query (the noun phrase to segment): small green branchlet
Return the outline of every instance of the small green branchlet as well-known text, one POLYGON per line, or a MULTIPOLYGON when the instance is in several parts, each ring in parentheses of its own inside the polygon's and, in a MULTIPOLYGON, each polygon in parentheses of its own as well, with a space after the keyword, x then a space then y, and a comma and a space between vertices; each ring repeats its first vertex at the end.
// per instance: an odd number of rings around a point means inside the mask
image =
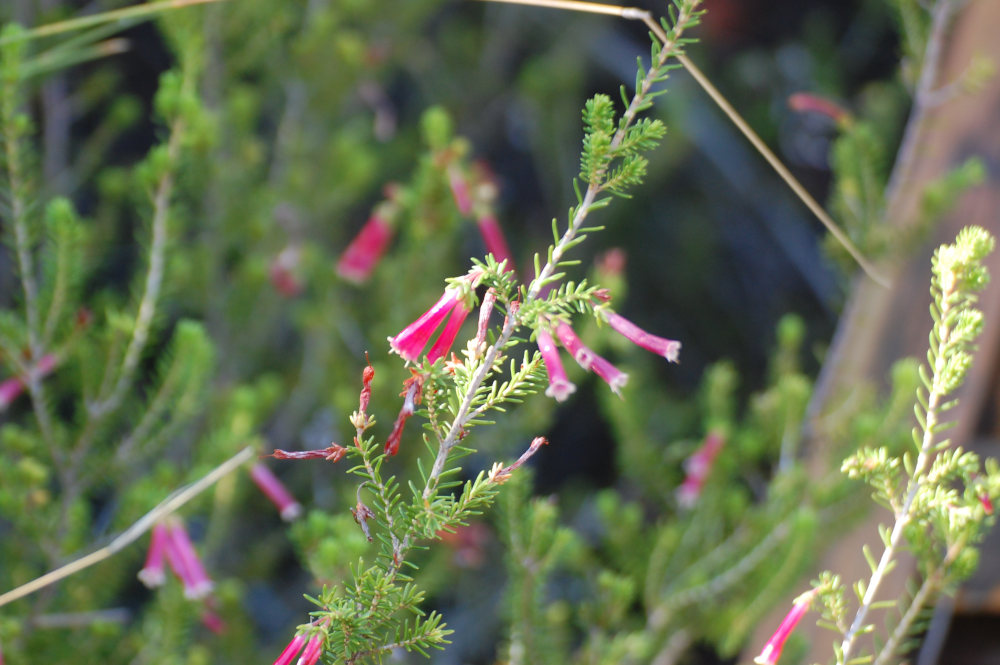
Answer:
POLYGON ((929 337, 928 364, 921 366, 914 411, 919 425, 912 432, 913 448, 897 455, 885 447, 864 447, 845 461, 841 470, 851 478, 862 480, 872 488, 875 500, 893 511, 894 525, 881 528, 883 548, 879 558, 866 546, 865 555, 871 568, 871 577, 855 584, 859 604, 849 625, 846 620, 846 602, 841 585, 825 584, 821 591, 824 624, 843 636, 835 651, 837 664, 866 661, 878 664, 888 662, 904 644, 923 608, 942 592, 947 592, 973 571, 977 557, 976 547, 993 521, 992 508, 1000 483, 996 464, 988 459, 984 470, 977 454, 954 447, 940 436, 951 424, 941 418, 956 404, 952 394, 961 386, 971 365, 975 341, 983 326, 982 313, 975 308, 978 294, 990 280, 983 261, 994 248, 994 239, 980 227, 969 227, 960 232, 954 243, 940 247, 933 256, 931 286, 933 323, 929 337), (879 600, 877 593, 901 550, 908 550, 917 560, 920 579, 912 595, 897 600, 879 600), (899 616, 876 651, 866 652, 857 638, 876 629, 869 616, 874 609, 887 606, 898 608, 899 616))

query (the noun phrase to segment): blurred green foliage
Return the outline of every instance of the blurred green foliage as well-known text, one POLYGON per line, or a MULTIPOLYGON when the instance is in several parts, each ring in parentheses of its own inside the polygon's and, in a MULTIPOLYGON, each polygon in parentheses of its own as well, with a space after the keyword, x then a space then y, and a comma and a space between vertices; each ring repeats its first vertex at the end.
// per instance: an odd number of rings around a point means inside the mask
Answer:
MULTIPOLYGON (((407 373, 383 341, 421 313, 484 246, 452 199, 446 165, 485 159, 501 185, 498 206, 520 271, 549 240, 549 220, 573 203, 583 98, 632 79, 635 55, 648 53, 644 30, 602 19, 435 0, 278 3, 245 1, 171 10, 149 24, 135 17, 29 40, 14 22, 35 27, 75 16, 74 5, 16 0, 0 9, 0 95, 3 153, 0 272, 0 378, 22 381, 25 391, 0 413, 0 592, 22 584, 109 539, 164 499, 246 445, 294 450, 349 444, 366 350, 376 373, 371 404, 377 438, 387 437, 407 373), (398 204, 391 247, 368 282, 357 286, 336 276, 336 260, 377 205, 390 198, 398 204), (58 361, 43 377, 36 368, 48 354, 58 361)), ((807 231, 794 248, 775 240, 786 224, 806 228, 800 213, 762 214, 756 201, 774 198, 775 185, 760 185, 755 166, 735 175, 711 160, 740 164, 739 141, 700 122, 704 104, 678 74, 649 123, 668 143, 621 180, 648 184, 600 215, 610 229, 579 252, 585 264, 608 247, 626 247, 626 267, 588 271, 640 325, 684 340, 684 366, 668 371, 592 322, 578 329, 587 344, 618 361, 632 376, 623 401, 581 375, 578 399, 561 410, 537 396, 477 435, 463 478, 520 452, 533 436, 550 431, 537 484, 562 490, 557 498, 533 498, 527 478, 515 478, 502 495, 501 510, 418 556, 421 584, 455 630, 453 659, 607 662, 654 658, 678 634, 731 656, 768 606, 792 583, 821 542, 817 520, 845 519, 859 507, 839 479, 810 486, 794 459, 817 354, 811 347, 829 331, 839 294, 807 231), (723 432, 727 445, 693 509, 681 510, 673 494, 684 479, 682 464, 708 432, 723 432), (764 575, 763 556, 783 557, 789 564, 764 575), (508 628, 499 627, 494 611, 502 595, 508 628), (806 319, 780 319, 787 309, 806 309, 806 319), (721 195, 730 179, 737 204, 721 195)), ((344 579, 369 545, 348 510, 356 503, 356 483, 328 463, 271 463, 309 512, 288 530, 241 471, 182 510, 217 588, 209 601, 187 601, 176 581, 150 592, 134 581, 144 549, 137 544, 82 574, 0 609, 0 644, 6 662, 245 662, 278 653, 313 607, 301 596, 344 579), (216 636, 202 619, 209 610, 223 618, 226 630, 216 636)), ((832 148, 833 204, 867 251, 884 247, 872 235, 901 113, 901 86, 872 83, 856 121, 832 148)), ((857 69, 828 55, 853 51, 826 32, 806 42, 740 53, 718 76, 746 96, 747 114, 769 139, 782 138, 771 102, 807 81, 836 96, 857 95, 857 69), (781 47, 806 50, 807 71, 789 71, 781 47)), ((862 391, 829 435, 844 444, 898 439, 916 379, 903 367, 887 404, 862 391)), ((937 214, 982 168, 970 163, 928 194, 928 218, 937 214)), ((421 445, 413 424, 393 465, 412 469, 421 445)), ((867 3, 858 28, 878 33, 890 19, 867 3)), ((702 53, 728 48, 710 24, 702 53)))

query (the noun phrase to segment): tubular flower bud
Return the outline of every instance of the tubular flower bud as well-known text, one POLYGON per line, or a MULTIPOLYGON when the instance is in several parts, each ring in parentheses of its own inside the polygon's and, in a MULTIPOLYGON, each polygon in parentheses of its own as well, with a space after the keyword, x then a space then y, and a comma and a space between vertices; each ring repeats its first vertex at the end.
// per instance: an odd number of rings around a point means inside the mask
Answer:
POLYGON ((364 414, 367 410, 370 402, 371 392, 371 384, 375 375, 375 371, 367 357, 367 351, 366 356, 367 366, 364 368, 362 378, 363 385, 362 390, 359 396, 359 413, 364 414))
POLYGON ((145 564, 137 576, 146 587, 152 588, 160 586, 165 582, 164 560, 168 537, 166 525, 158 523, 152 527, 150 545, 145 564))
POLYGON ((393 228, 385 215, 376 210, 345 250, 338 263, 336 268, 338 275, 349 281, 360 284, 367 280, 375 266, 385 251, 392 236, 393 228))
POLYGON ((557 349, 551 335, 543 329, 538 329, 537 334, 537 343, 543 359, 549 378, 549 385, 545 393, 559 402, 565 401, 576 389, 575 385, 568 380, 557 349))
POLYGON ((793 607, 784 619, 777 630, 765 645, 760 655, 755 658, 753 662, 759 665, 776 665, 781 656, 781 652, 788 637, 809 609, 817 591, 813 590, 802 595, 795 601, 793 607))
POLYGON ((257 486, 275 505, 278 509, 281 517, 284 521, 292 521, 301 515, 302 507, 292 496, 278 478, 273 474, 269 468, 262 464, 255 464, 251 469, 250 474, 252 479, 257 486))
POLYGON ((183 525, 179 522, 174 522, 166 526, 168 536, 165 551, 166 558, 171 567, 183 583, 185 596, 190 599, 199 599, 210 593, 214 585, 208 576, 197 554, 183 525))
POLYGON ((645 349, 662 356, 671 362, 677 363, 681 345, 679 341, 664 338, 654 335, 643 330, 630 321, 613 312, 604 312, 604 318, 612 328, 637 345, 645 349))
POLYGON ((398 415, 391 432, 386 442, 384 449, 385 454, 392 455, 397 454, 406 421, 412 416, 415 411, 415 404, 419 401, 422 385, 420 377, 416 375, 412 378, 407 380, 404 384, 406 387, 403 393, 404 397, 404 403, 398 415))

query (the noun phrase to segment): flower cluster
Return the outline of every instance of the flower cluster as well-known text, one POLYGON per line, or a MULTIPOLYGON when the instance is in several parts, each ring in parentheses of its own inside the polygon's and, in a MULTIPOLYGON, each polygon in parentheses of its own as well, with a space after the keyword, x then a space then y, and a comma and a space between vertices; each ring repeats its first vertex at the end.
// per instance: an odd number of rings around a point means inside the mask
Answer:
POLYGON ((295 656, 301 654, 295 665, 315 665, 322 655, 326 635, 322 632, 315 632, 311 637, 306 633, 296 634, 272 665, 291 665, 295 656))
MULTIPOLYGON (((607 383, 613 392, 621 397, 621 390, 628 382, 628 375, 585 345, 566 322, 557 322, 553 331, 559 342, 583 369, 591 371, 607 383)), ((615 330, 637 345, 662 356, 671 362, 678 362, 681 342, 656 336, 643 330, 630 321, 613 312, 598 309, 603 319, 615 330)), ((536 334, 537 342, 549 375, 549 386, 545 393, 558 401, 563 401, 575 391, 575 385, 567 379, 552 336, 547 330, 539 329, 536 334)))
POLYGON ((472 290, 478 283, 482 275, 481 271, 474 271, 464 277, 453 282, 435 304, 397 335, 389 339, 391 350, 395 352, 408 361, 413 362, 419 358, 425 347, 441 325, 447 319, 442 332, 427 354, 427 360, 432 363, 445 356, 452 346, 461 326, 472 309, 472 290))
POLYGON ((209 594, 214 586, 204 568, 182 523, 176 520, 169 520, 164 523, 157 523, 152 529, 150 546, 145 564, 138 574, 139 579, 148 587, 153 588, 163 585, 166 579, 164 563, 167 563, 183 584, 185 596, 190 599, 200 599, 209 594))
MULTIPOLYGON (((498 187, 495 180, 485 165, 479 164, 470 167, 456 156, 455 150, 448 150, 438 160, 446 171, 449 184, 457 210, 464 217, 473 217, 487 250, 499 261, 506 261, 506 270, 513 270, 514 264, 510 250, 499 223, 495 209, 498 187)), ((336 272, 343 279, 358 284, 366 282, 377 264, 388 248, 407 196, 402 185, 391 183, 385 187, 385 198, 374 207, 367 221, 342 254, 336 266, 336 272)), ((272 267, 271 277, 276 289, 284 295, 295 295, 302 289, 289 266, 297 256, 282 253, 272 267)))

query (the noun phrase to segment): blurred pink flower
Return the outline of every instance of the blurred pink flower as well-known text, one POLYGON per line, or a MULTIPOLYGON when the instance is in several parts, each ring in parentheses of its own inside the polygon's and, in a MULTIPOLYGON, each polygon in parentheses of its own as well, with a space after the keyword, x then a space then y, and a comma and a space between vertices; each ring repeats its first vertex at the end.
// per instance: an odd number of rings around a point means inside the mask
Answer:
POLYGON ((253 465, 250 471, 251 478, 257 486, 276 506, 282 519, 286 521, 292 521, 301 515, 302 507, 292 496, 283 484, 265 464, 258 463, 253 465))
POLYGON ((387 219, 376 212, 372 214, 366 223, 344 252, 337 265, 336 271, 342 278, 355 283, 361 283, 367 280, 375 266, 387 248, 393 232, 392 226, 387 219))

